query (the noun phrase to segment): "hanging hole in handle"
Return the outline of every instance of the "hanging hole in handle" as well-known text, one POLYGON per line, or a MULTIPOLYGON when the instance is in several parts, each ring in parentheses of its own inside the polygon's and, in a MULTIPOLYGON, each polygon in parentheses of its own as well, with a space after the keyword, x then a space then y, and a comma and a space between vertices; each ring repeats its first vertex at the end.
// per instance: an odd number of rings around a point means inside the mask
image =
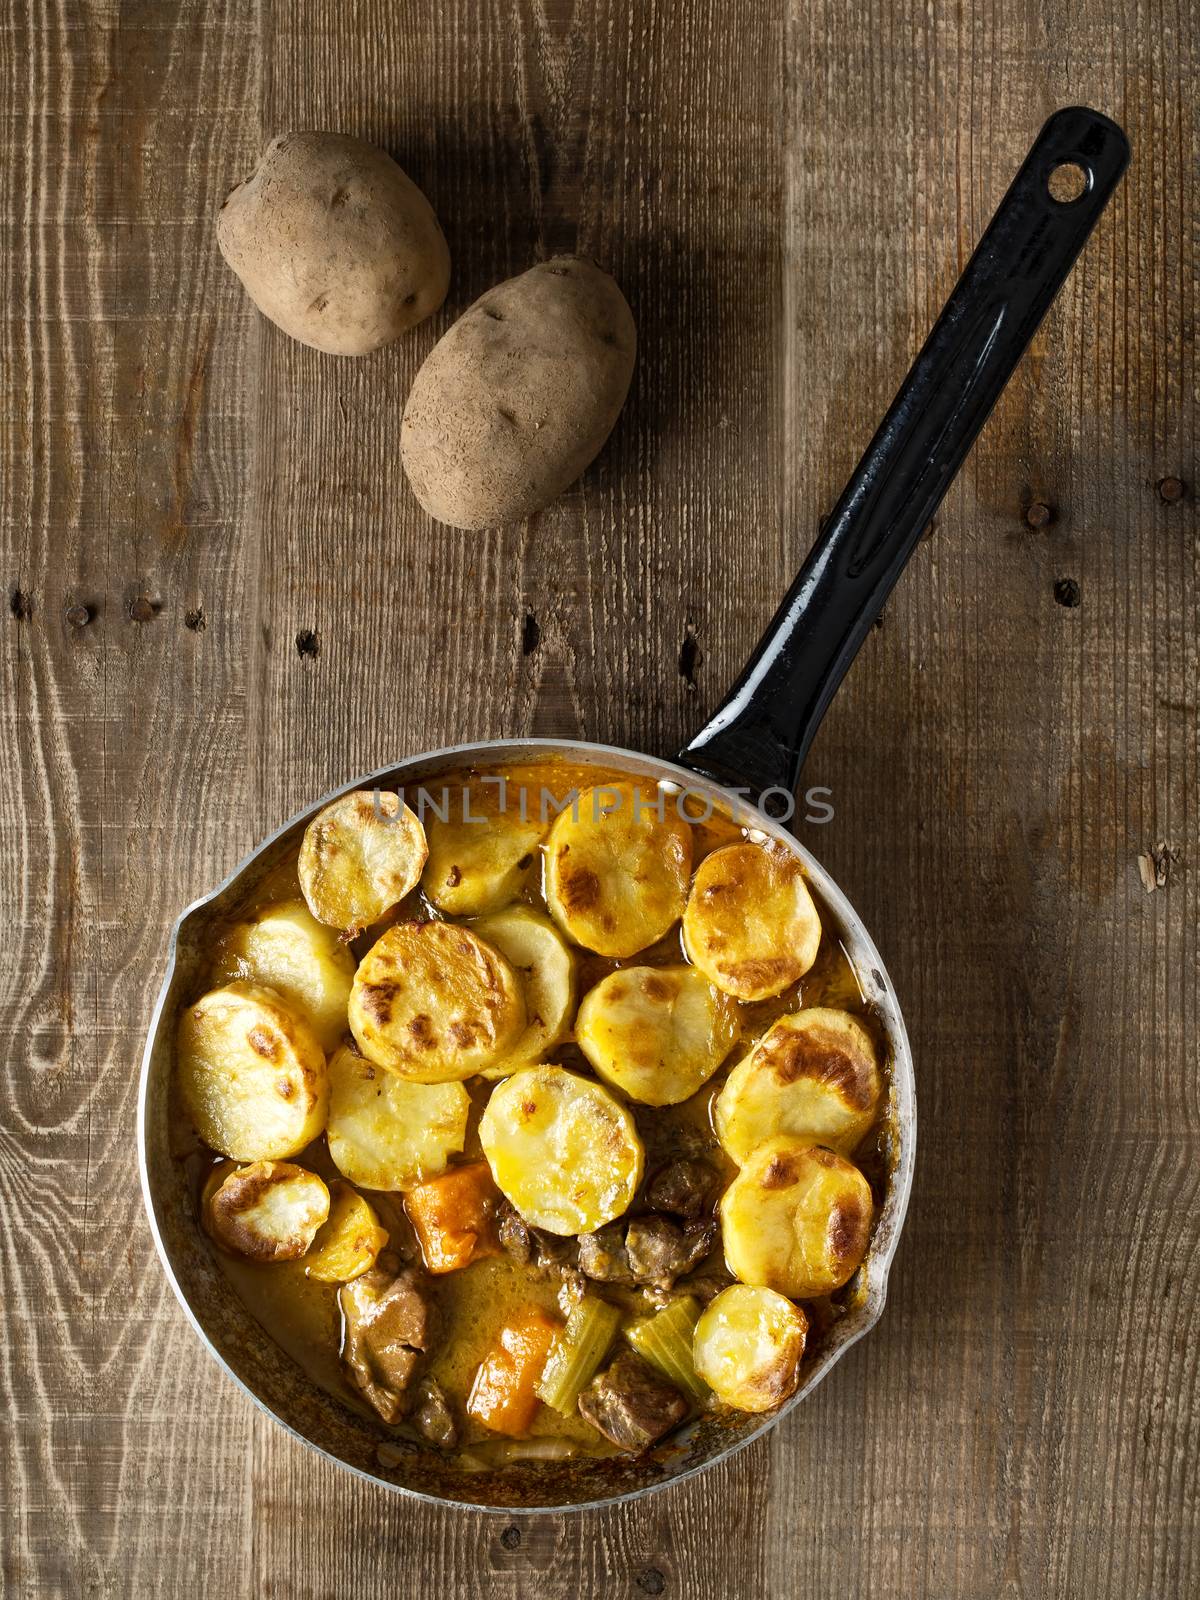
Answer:
POLYGON ((1047 186, 1050 196, 1058 205, 1069 205, 1075 203, 1085 195, 1091 187, 1091 172, 1077 161, 1068 160, 1056 164, 1048 175, 1047 186))

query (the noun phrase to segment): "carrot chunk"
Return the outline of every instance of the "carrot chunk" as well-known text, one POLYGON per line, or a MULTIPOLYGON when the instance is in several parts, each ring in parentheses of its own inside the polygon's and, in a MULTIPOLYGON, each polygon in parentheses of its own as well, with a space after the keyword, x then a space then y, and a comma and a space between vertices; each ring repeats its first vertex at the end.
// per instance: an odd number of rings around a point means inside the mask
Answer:
POLYGON ((562 1325, 539 1307, 531 1306, 500 1330, 497 1342, 477 1370, 467 1404, 467 1412, 490 1430, 513 1437, 520 1437, 528 1431, 539 1404, 536 1392, 550 1349, 562 1325))
POLYGON ((501 1253, 494 1220, 499 1194, 486 1162, 453 1168, 442 1175, 406 1192, 403 1205, 416 1233, 426 1268, 430 1273, 439 1274, 459 1270, 475 1260, 501 1253))

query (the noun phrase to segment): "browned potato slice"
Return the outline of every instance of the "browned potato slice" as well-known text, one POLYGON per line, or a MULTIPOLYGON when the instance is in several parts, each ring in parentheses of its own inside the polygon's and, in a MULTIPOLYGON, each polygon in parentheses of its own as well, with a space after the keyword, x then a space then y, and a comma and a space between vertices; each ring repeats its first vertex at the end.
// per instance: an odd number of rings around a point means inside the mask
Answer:
POLYGON ((723 1402, 743 1411, 760 1412, 770 1410, 790 1397, 797 1388, 808 1327, 807 1315, 782 1295, 768 1288, 736 1284, 719 1293, 698 1318, 693 1338, 693 1364, 698 1375, 723 1402))
POLYGON ((484 1077, 499 1078, 545 1057, 569 1032, 575 997, 575 956, 551 920, 527 905, 515 905, 474 923, 475 931, 492 943, 512 965, 522 983, 528 1023, 510 1051, 495 1065, 484 1070, 484 1077))
POLYGON ((434 1083, 465 1079, 494 1064, 510 1050, 525 1027, 526 1013, 521 987, 510 963, 494 947, 469 929, 443 922, 406 922, 388 929, 365 956, 355 975, 349 1006, 349 1024, 364 1056, 412 1081, 434 1083))
POLYGON ((459 1082, 427 1084, 411 1082, 365 1059, 349 1048, 341 1048, 329 1062, 330 1096, 327 1135, 331 1158, 346 1178, 364 1188, 390 1191, 405 1190, 444 1171, 451 1155, 461 1152, 466 1136, 471 1098, 459 1082))
POLYGON ((291 1162, 258 1161, 229 1173, 210 1195, 205 1206, 205 1222, 212 1236, 227 1249, 262 1264, 303 1257, 329 1214, 330 1195, 321 1177, 291 1162))
POLYGON ((325 1056, 311 1028, 299 1019, 273 990, 240 980, 208 994, 181 1013, 177 1039, 177 1078, 185 1107, 201 1139, 216 1151, 242 1161, 277 1160, 297 1153, 322 1132, 326 1119, 328 1088, 325 1056))
POLYGON ((529 1223, 561 1236, 596 1230, 623 1213, 631 1203, 643 1172, 643 1147, 629 1112, 603 1087, 553 1064, 523 1069, 495 1086, 480 1122, 480 1140, 497 1186, 529 1223))
POLYGON ((751 1155, 723 1195, 720 1207, 726 1262, 732 1273, 745 1283, 765 1286, 793 1299, 810 1299, 828 1294, 846 1283, 863 1260, 869 1240, 873 1209, 870 1188, 864 1176, 852 1163, 830 1150, 781 1135, 763 1142, 751 1155))
POLYGON ((668 932, 683 912, 691 863, 692 840, 689 824, 678 816, 674 798, 649 783, 618 783, 589 789, 555 819, 546 846, 544 893, 549 910, 570 938, 601 955, 623 959, 647 948, 668 932))
POLYGON ((576 1040, 599 1077, 634 1100, 656 1107, 679 1103, 694 1094, 720 1066, 734 1044, 739 1028, 738 1007, 692 967, 681 965, 669 967, 630 967, 611 973, 586 994, 576 1017, 576 1040))
POLYGON ((368 1270, 389 1241, 389 1234, 380 1224, 371 1206, 346 1183, 335 1180, 329 1187, 329 1212, 327 1220, 316 1235, 308 1252, 304 1271, 308 1276, 323 1282, 350 1282, 368 1270))
POLYGON ((497 911, 515 901, 535 874, 540 862, 539 844, 546 831, 534 798, 526 796, 526 817, 522 820, 520 798, 515 786, 506 785, 502 795, 499 784, 474 785, 467 791, 451 789, 445 822, 432 811, 427 822, 429 852, 421 887, 431 902, 448 915, 470 917, 497 911))
POLYGON ((781 845, 745 843, 727 845, 714 851, 699 865, 683 918, 684 945, 689 958, 718 988, 740 1000, 755 1001, 778 995, 805 974, 815 962, 821 936, 820 919, 806 885, 801 862, 781 845))
POLYGON ((336 1049, 346 1030, 346 1010, 355 967, 354 958, 334 930, 316 920, 301 899, 265 905, 230 929, 218 943, 210 980, 219 985, 238 980, 248 980, 274 989, 291 1009, 309 1023, 325 1051, 336 1049))
POLYGON ((318 920, 351 936, 378 920, 418 884, 427 855, 427 843, 421 821, 393 792, 362 790, 343 795, 324 808, 307 826, 299 853, 298 868, 301 888, 310 910, 318 920))
POLYGON ((731 1071, 714 1105, 714 1125, 724 1150, 740 1165, 765 1139, 782 1134, 826 1145, 848 1156, 872 1124, 882 1088, 874 1044, 863 1025, 846 1011, 814 1007, 780 1018, 731 1071))

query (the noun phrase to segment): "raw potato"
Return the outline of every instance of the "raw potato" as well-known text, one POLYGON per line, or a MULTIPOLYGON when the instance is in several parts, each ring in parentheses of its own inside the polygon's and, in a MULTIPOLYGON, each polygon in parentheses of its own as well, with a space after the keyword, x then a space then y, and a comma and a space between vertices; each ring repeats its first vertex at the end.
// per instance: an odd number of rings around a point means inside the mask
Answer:
POLYGON ((315 1237, 308 1252, 305 1267, 306 1275, 321 1282, 350 1282, 373 1266, 379 1254, 388 1245, 390 1235, 380 1224, 370 1205, 347 1184, 335 1180, 329 1187, 329 1217, 315 1237))
POLYGON ((401 460, 417 499, 432 517, 457 528, 482 529, 522 520, 543 508, 575 481, 598 454, 616 421, 631 383, 637 336, 630 309, 613 278, 582 257, 557 257, 493 288, 476 301, 439 341, 418 372, 406 404, 401 433, 401 460))
POLYGON ((394 793, 378 790, 349 792, 327 805, 306 827, 299 854, 298 871, 302 892, 314 917, 352 937, 376 921, 414 889, 420 879, 428 851, 424 830, 418 817, 394 793))
POLYGON ((759 845, 747 842, 721 847, 705 858, 696 873, 682 924, 687 957, 719 988, 743 1002, 775 997, 805 974, 815 962, 821 936, 821 921, 806 885, 801 861, 780 844, 759 845))
POLYGON ((699 1317, 693 1337, 693 1362, 697 1373, 723 1402, 742 1411, 767 1412, 790 1397, 797 1389, 809 1323, 804 1312, 772 1289, 736 1284, 719 1293, 699 1317))
POLYGON ((654 1106, 672 1105, 687 1099, 708 1080, 724 1060, 737 1038, 739 1023, 737 1004, 712 986, 692 967, 681 965, 670 967, 629 967, 610 974, 586 994, 576 1017, 576 1040, 598 1076, 635 1101, 654 1106))
POLYGON ((354 958, 333 930, 315 919, 302 900, 293 900, 264 906, 229 930, 218 945, 210 978, 216 985, 242 979, 273 988, 296 1013, 309 1023, 326 1053, 337 1047, 346 1031, 346 1010, 355 967, 354 958))
POLYGON ((477 916, 501 909, 518 899, 539 863, 539 844, 546 831, 535 797, 525 796, 526 820, 522 820, 520 794, 507 784, 502 794, 498 783, 486 783, 450 792, 447 820, 443 821, 432 811, 427 820, 429 854, 421 884, 427 896, 440 910, 451 916, 477 916))
POLYGON ((623 959, 647 948, 668 932, 683 912, 690 870, 692 845, 690 825, 678 816, 673 798, 653 785, 619 783, 586 790, 556 818, 547 840, 544 891, 549 911, 571 939, 601 955, 623 959))
POLYGON ((882 1086, 874 1044, 863 1025, 846 1011, 813 1007, 779 1019, 731 1071, 714 1104, 714 1126, 723 1147, 735 1162, 742 1164, 757 1146, 774 1135, 785 1134, 850 1155, 874 1120, 882 1086))
POLYGON ((222 1246, 255 1262, 266 1263, 297 1259, 305 1254, 329 1213, 331 1196, 320 1176, 290 1162, 258 1161, 231 1172, 210 1195, 203 1210, 208 1231, 222 1246))
POLYGON ((528 1223, 561 1236, 590 1232, 621 1215, 631 1203, 642 1176, 645 1155, 630 1114, 603 1087, 554 1065, 526 1068, 501 1082, 493 1091, 480 1123, 480 1141, 497 1185, 528 1223))
POLYGON ((407 922, 388 928, 367 954, 356 971, 349 1007, 349 1024, 362 1053, 375 1063, 416 1082, 435 1083, 465 1079, 498 1062, 511 1050, 526 1026, 526 1009, 521 987, 511 964, 491 945, 468 928, 444 922, 407 922))
POLYGON ((220 251, 259 310, 294 339, 332 355, 362 356, 397 337, 438 310, 449 283, 449 251, 436 218, 424 195, 384 150, 358 139, 340 134, 308 131, 284 134, 271 141, 254 172, 227 195, 216 223, 220 251))
POLYGON ((575 958, 551 920, 528 906, 515 906, 475 922, 473 930, 497 948, 513 967, 523 987, 527 1022, 524 1031, 501 1061, 483 1071, 484 1078, 504 1077, 521 1067, 542 1059, 569 1031, 575 1000, 575 958))
POLYGON ((742 1282, 770 1287, 793 1299, 810 1299, 828 1294, 845 1284, 862 1262, 869 1240, 873 1209, 870 1188, 864 1176, 852 1163, 830 1150, 782 1135, 760 1144, 725 1191, 720 1206, 726 1264, 742 1282))
POLYGON ((324 1053, 311 1028, 293 1013, 273 990, 239 980, 209 993, 181 1014, 177 1040, 178 1081, 185 1107, 201 1139, 213 1150, 243 1161, 276 1160, 298 1153, 324 1130, 328 1100, 328 1080, 324 1053))
POLYGON ((330 1099, 327 1135, 331 1157, 341 1173, 354 1184, 373 1190, 406 1190, 445 1171, 450 1156, 461 1152, 465 1141, 470 1107, 469 1095, 461 1083, 422 1084, 408 1081, 369 1062, 347 1047, 338 1051, 329 1063, 330 1099))

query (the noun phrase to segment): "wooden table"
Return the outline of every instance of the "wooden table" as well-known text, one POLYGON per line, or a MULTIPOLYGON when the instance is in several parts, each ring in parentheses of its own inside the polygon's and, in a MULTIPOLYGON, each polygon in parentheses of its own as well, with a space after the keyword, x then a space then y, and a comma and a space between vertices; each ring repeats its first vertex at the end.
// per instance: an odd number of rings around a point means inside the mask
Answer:
POLYGON ((1197 950, 1196 98, 1197 6, 844 0, 628 0, 500 6, 384 0, 59 4, 17 4, 0 36, 3 215, 3 763, 4 1043, 0 1152, 5 1595, 326 1597, 555 1596, 1186 1597, 1200 1593, 1197 1456, 1200 1133, 1197 950), (334 784, 417 748, 497 734, 581 735, 669 754, 706 715, 752 644, 1042 119, 1074 100, 1110 111, 1134 140, 1132 171, 830 712, 806 774, 834 795, 834 821, 803 831, 873 927, 905 1004, 918 1066, 922 1127, 916 1187, 886 1318, 793 1420, 690 1486, 599 1514, 527 1521, 425 1510, 341 1475, 283 1434, 213 1370, 164 1284, 142 1214, 133 1153, 136 1068, 171 919, 279 821, 334 784), (612 443, 581 485, 527 526, 477 535, 431 526, 407 492, 396 445, 404 394, 433 339, 484 288, 547 253, 580 248, 615 271, 640 322, 637 387, 612 443), (436 321, 371 359, 335 361, 293 344, 258 318, 214 249, 214 212, 272 132, 315 125, 360 133, 389 147, 433 198, 454 253, 452 296, 436 321))

